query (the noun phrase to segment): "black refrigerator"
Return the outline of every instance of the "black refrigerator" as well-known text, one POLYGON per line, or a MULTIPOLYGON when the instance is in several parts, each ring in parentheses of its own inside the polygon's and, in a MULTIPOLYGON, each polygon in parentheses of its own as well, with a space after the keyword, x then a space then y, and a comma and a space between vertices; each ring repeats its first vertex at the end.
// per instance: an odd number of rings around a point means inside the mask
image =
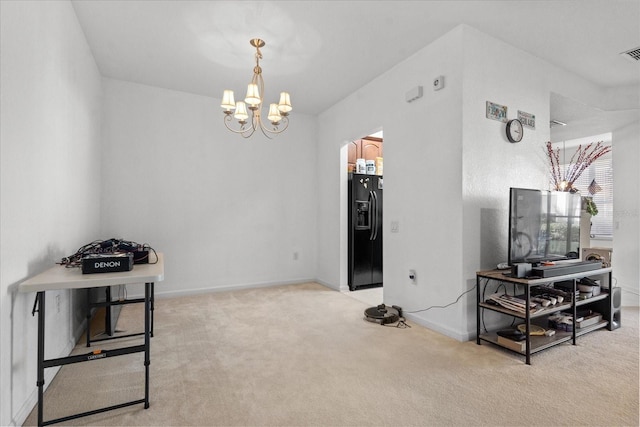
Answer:
POLYGON ((383 197, 382 199, 383 176, 358 174, 349 174, 349 186, 348 190, 349 208, 348 222, 349 226, 348 246, 349 260, 348 281, 350 290, 355 290, 360 287, 382 286, 383 280, 383 259, 382 252, 383 248, 382 217, 383 197))

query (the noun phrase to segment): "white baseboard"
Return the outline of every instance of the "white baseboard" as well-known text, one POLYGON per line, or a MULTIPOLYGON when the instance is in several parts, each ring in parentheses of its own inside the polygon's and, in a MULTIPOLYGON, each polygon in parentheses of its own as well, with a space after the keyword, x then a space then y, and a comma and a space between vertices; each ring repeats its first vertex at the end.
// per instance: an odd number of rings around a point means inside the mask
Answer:
POLYGON ((469 333, 461 333, 457 331, 452 330, 442 325, 428 321, 413 314, 404 314, 405 318, 422 326, 439 333, 462 342, 468 341, 472 339, 472 335, 469 333))
MULTIPOLYGON (((320 283, 313 279, 293 279, 295 280, 280 281, 258 282, 246 284, 238 284, 218 286, 209 288, 203 288, 179 290, 162 291, 159 286, 155 286, 155 298, 167 298, 185 296, 196 295, 217 292, 223 292, 240 290, 278 286, 299 284, 313 282, 320 283)), ((128 297, 142 297, 143 295, 136 296, 129 293, 128 297)))
POLYGON ((346 290, 348 290, 348 287, 343 288, 342 286, 337 286, 333 284, 331 284, 327 282, 321 281, 323 280, 314 279, 313 282, 317 283, 333 290, 341 291, 346 290))
POLYGON ((622 306, 636 307, 640 306, 640 298, 638 290, 630 287, 620 286, 622 291, 621 300, 622 306))

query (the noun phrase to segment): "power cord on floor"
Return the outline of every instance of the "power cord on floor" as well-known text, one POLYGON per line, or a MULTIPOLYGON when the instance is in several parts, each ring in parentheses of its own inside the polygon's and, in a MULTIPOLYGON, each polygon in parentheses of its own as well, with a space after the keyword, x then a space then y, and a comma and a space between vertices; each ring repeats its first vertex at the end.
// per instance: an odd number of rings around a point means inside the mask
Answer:
POLYGON ((411 328, 411 326, 407 324, 404 317, 400 317, 396 324, 395 325, 387 324, 382 324, 383 326, 390 327, 399 328, 403 329, 406 328, 411 328))
POLYGON ((446 305, 442 306, 431 306, 423 309, 411 311, 404 311, 407 313, 412 313, 410 314, 422 312, 429 310, 433 308, 446 308, 457 303, 464 295, 472 291, 476 288, 475 284, 472 288, 466 291, 459 295, 455 301, 446 305))

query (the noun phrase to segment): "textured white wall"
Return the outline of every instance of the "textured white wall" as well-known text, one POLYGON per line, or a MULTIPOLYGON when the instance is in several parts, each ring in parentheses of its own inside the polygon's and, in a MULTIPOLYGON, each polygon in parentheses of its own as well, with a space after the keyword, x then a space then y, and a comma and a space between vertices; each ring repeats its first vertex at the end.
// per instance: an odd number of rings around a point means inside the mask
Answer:
POLYGON ((612 136, 614 175, 614 232, 612 262, 614 278, 617 286, 622 287, 622 306, 638 306, 640 290, 640 174, 638 166, 640 162, 640 123, 637 122, 621 129, 615 129, 612 136))
MULTIPOLYGON (((475 285, 475 272, 506 260, 509 187, 549 188, 544 146, 549 137, 549 103, 551 91, 569 95, 580 93, 584 99, 594 101, 607 94, 596 87, 524 52, 467 26, 460 26, 321 114, 319 118, 318 158, 321 170, 330 172, 320 188, 321 205, 319 218, 318 261, 318 279, 334 288, 346 289, 346 174, 340 152, 346 142, 383 127, 385 136, 384 255, 384 303, 401 305, 407 311, 448 304, 475 285), (523 141, 513 145, 506 140, 504 123, 487 119, 485 115, 485 101, 508 105, 508 118, 516 118, 518 110, 535 114, 536 130, 526 128, 523 141), (405 103, 405 93, 419 84, 425 87, 424 97, 410 104, 405 103), (432 78, 445 75, 445 88, 437 93, 431 90, 432 78), (418 285, 412 285, 407 279, 409 267, 417 271, 418 285), (390 233, 390 221, 399 221, 400 233, 390 233)), ((435 308, 412 315, 413 320, 458 339, 468 339, 475 334, 475 295, 474 291, 447 309, 435 308)), ((626 250, 637 254, 637 242, 628 241, 626 250)), ((630 167, 635 165, 632 157, 619 160, 630 167)))
MULTIPOLYGON (((536 74, 538 59, 465 26, 460 26, 381 76, 320 116, 319 157, 323 168, 339 168, 338 147, 348 140, 380 126, 384 129, 385 141, 384 254, 384 303, 400 305, 406 312, 450 304, 475 284, 475 272, 482 267, 493 267, 506 256, 506 208, 509 186, 545 187, 546 182, 540 149, 548 138, 549 95, 542 76, 536 74), (509 144, 504 134, 504 124, 485 118, 485 104, 487 100, 508 105, 511 119, 519 109, 535 114, 540 128, 528 134, 520 144, 509 144), (419 84, 425 87, 424 97, 412 103, 405 103, 405 93, 419 84), (440 91, 431 90, 432 79, 444 74, 446 87, 440 91), (411 284, 407 277, 409 268, 417 271, 417 285, 411 284), (400 233, 390 233, 390 221, 399 221, 400 233)), ((344 180, 333 179, 322 191, 324 210, 320 229, 318 274, 321 281, 344 286, 347 277, 337 267, 344 268, 337 256, 346 257, 346 249, 338 255, 332 248, 339 244, 346 247, 346 228, 336 219, 347 206, 337 197, 344 180)), ((435 308, 410 315, 414 320, 458 339, 467 339, 475 328, 475 293, 471 292, 459 303, 445 309, 435 308)))
MULTIPOLYGON (((21 281, 46 269, 94 237, 99 230, 100 216, 100 146, 101 88, 100 76, 70 2, 2 2, 0 6, 1 78, 1 168, 0 257, 2 261, 0 274, 0 425, 21 424, 37 401, 36 376, 37 318, 30 316, 35 294, 17 294, 17 286, 21 281)), ((46 356, 50 358, 66 356, 75 343, 75 330, 78 325, 76 294, 61 291, 48 293, 46 356), (54 303, 56 295, 60 297, 60 311, 54 303)), ((49 369, 44 372, 47 385, 55 370, 49 369)))
MULTIPOLYGON (((472 28, 466 28, 464 42, 464 64, 463 125, 464 129, 462 158, 464 175, 462 189, 464 201, 463 264, 465 285, 463 290, 472 289, 476 282, 475 271, 495 268, 498 263, 507 261, 509 187, 517 187, 546 189, 548 185, 547 172, 543 149, 549 137, 549 93, 545 73, 541 72, 543 65, 539 59, 472 28), (507 106, 507 119, 517 118, 518 110, 534 114, 536 119, 536 129, 525 128, 522 142, 510 144, 505 135, 505 123, 486 118, 486 100, 507 106)), ((475 291, 456 306, 461 320, 461 330, 470 334, 476 327, 475 291)))
MULTIPOLYGON (((612 133, 612 143, 614 194, 614 205, 613 274, 617 285, 622 288, 622 306, 638 306, 640 302, 639 296, 640 272, 640 212, 640 181, 638 170, 640 151, 640 91, 638 87, 604 88, 598 87, 575 75, 548 66, 543 71, 548 77, 547 81, 551 92, 555 92, 576 102, 601 110, 603 115, 609 112, 626 112, 635 111, 636 121, 618 128, 610 129, 612 133)), ((574 130, 572 136, 576 138, 589 136, 589 134, 582 134, 580 130, 574 130)))
POLYGON ((247 140, 226 130, 222 121, 221 100, 104 78, 105 98, 104 109, 102 195, 103 207, 102 238, 121 237, 150 245, 166 254, 165 281, 157 287, 158 294, 181 294, 210 290, 303 281, 316 277, 316 234, 318 177, 315 156, 315 118, 293 113, 289 130, 271 141, 258 134, 247 140))
MULTIPOLYGON (((462 65, 460 57, 450 53, 460 48, 462 40, 462 27, 451 32, 365 86, 319 116, 318 158, 321 170, 330 171, 320 190, 322 203, 319 223, 318 262, 318 279, 335 288, 346 287, 347 232, 346 223, 346 171, 340 157, 341 148, 346 142, 380 128, 384 129, 384 212, 383 227, 384 249, 384 301, 389 304, 398 304, 406 310, 413 310, 456 298, 460 291, 462 222, 461 176, 462 65), (424 97, 411 103, 406 102, 404 94, 417 86, 424 86, 424 97), (431 89, 433 77, 445 75, 445 88, 437 93, 431 89), (417 270, 418 285, 409 284, 408 273, 409 268, 417 270), (399 221, 399 233, 390 233, 390 221, 399 221)), ((458 333, 456 317, 441 317, 431 324, 452 336, 458 333)))

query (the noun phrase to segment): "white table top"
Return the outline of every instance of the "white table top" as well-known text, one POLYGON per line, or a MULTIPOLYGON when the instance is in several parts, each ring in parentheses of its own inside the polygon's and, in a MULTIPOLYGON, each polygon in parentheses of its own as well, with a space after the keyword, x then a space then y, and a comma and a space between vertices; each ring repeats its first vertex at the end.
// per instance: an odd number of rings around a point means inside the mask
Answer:
POLYGON ((63 289, 72 289, 98 287, 137 283, 147 283, 161 281, 164 279, 164 262, 162 253, 158 253, 158 262, 154 264, 135 264, 131 271, 106 273, 82 274, 81 268, 68 268, 62 265, 57 265, 37 275, 30 278, 19 285, 19 291, 24 293, 63 289))

